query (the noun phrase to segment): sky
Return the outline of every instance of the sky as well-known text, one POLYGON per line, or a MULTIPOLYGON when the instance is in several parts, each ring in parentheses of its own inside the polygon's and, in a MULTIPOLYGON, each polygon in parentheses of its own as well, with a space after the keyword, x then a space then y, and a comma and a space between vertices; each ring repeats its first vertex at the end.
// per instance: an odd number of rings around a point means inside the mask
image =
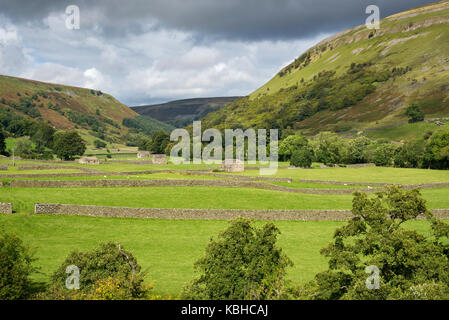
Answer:
POLYGON ((199 0, 98 0, 94 2, 85 0, 0 0, 0 74, 42 81, 95 89, 108 93, 129 106, 158 103, 172 100, 201 97, 248 95, 269 80, 281 69, 309 48, 332 34, 364 23, 369 14, 365 13, 367 5, 378 5, 382 17, 433 2, 421 0, 199 0), (79 8, 79 29, 68 28, 65 21, 74 22, 65 9, 74 5, 79 8))

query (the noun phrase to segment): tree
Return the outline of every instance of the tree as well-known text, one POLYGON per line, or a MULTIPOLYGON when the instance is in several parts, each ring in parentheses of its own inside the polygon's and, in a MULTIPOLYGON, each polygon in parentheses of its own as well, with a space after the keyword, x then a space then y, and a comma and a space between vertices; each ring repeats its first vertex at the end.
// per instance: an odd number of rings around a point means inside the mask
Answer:
POLYGON ((311 166, 313 159, 313 152, 308 148, 305 148, 297 150, 294 151, 292 156, 290 162, 291 165, 297 167, 302 167, 307 168, 311 167, 311 166))
POLYGON ((144 138, 140 138, 137 143, 138 149, 138 150, 143 151, 150 151, 151 149, 151 140, 147 138, 143 137, 144 138))
POLYGON ((43 151, 45 147, 52 148, 53 144, 54 135, 56 131, 53 127, 49 125, 44 123, 40 123, 38 128, 34 134, 32 135, 31 140, 35 143, 37 152, 41 152, 43 151))
POLYGON ((99 149, 102 148, 106 147, 107 144, 106 143, 102 141, 97 139, 97 140, 94 141, 95 148, 99 149))
POLYGON ((308 146, 308 139, 300 135, 291 135, 286 138, 280 143, 278 153, 279 151, 279 155, 283 161, 286 161, 290 160, 292 155, 294 151, 308 146))
POLYGON ((337 229, 331 243, 320 252, 328 258, 328 270, 317 274, 314 280, 302 288, 303 298, 322 299, 449 299, 449 293, 449 226, 436 218, 426 207, 425 201, 417 189, 406 191, 396 186, 389 186, 386 191, 379 192, 373 197, 368 197, 365 193, 355 192, 352 209, 354 216, 343 226, 337 229), (425 215, 430 225, 430 235, 424 235, 415 230, 403 227, 405 222, 416 218, 421 214, 425 215), (378 270, 378 286, 370 288, 367 283, 373 285, 376 280, 367 279, 371 275, 365 271, 368 266, 370 270, 378 270))
POLYGON ((355 164, 368 162, 368 158, 366 152, 367 148, 372 144, 372 142, 369 138, 365 137, 362 136, 350 141, 349 146, 349 162, 355 164))
POLYGON ((341 138, 336 134, 328 132, 323 132, 319 134, 318 139, 317 149, 315 152, 318 161, 322 162, 327 165, 332 165, 342 163, 346 163, 349 157, 349 151, 348 146, 346 140, 341 138))
POLYGON ((394 158, 394 164, 396 167, 409 168, 418 168, 422 166, 423 162, 424 155, 425 149, 425 142, 422 140, 414 140, 407 142, 403 145, 397 149, 394 158))
POLYGON ((153 135, 151 139, 150 150, 153 153, 157 154, 161 154, 165 153, 165 150, 167 145, 170 141, 170 136, 166 133, 163 131, 158 131, 153 134, 153 135))
POLYGON ((423 111, 419 106, 418 104, 414 103, 407 107, 405 114, 406 115, 409 117, 409 123, 413 123, 423 121, 425 116, 423 111))
POLYGON ((395 154, 396 146, 390 143, 379 143, 374 152, 374 163, 378 166, 391 166, 393 162, 394 154, 395 154))
POLYGON ((32 283, 29 275, 38 270, 31 264, 36 260, 30 248, 23 244, 22 240, 14 234, 10 233, 6 233, 2 231, 0 235, 0 300, 7 300, 24 299, 28 298, 32 291, 32 283))
POLYGON ((424 166, 429 168, 436 169, 449 169, 449 129, 446 128, 435 133, 431 136, 430 140, 427 145, 424 157, 424 166))
POLYGON ((55 134, 54 141, 54 146, 53 148, 57 156, 61 159, 66 160, 70 160, 74 157, 78 155, 80 156, 83 155, 86 149, 86 143, 77 132, 73 131, 69 131, 65 132, 59 132, 55 134))
POLYGON ((273 223, 268 223, 259 228, 253 226, 250 220, 240 218, 231 222, 229 227, 219 235, 217 239, 212 239, 206 248, 205 256, 196 262, 195 267, 200 274, 191 284, 184 289, 183 297, 187 299, 212 299, 216 300, 227 299, 271 299, 282 298, 284 294, 284 279, 286 268, 293 265, 291 261, 276 244, 277 237, 280 232, 273 223))
POLYGON ((3 129, 4 128, 0 127, 0 154, 5 154, 6 150, 6 144, 5 139, 6 139, 4 134, 3 129))
POLYGON ((15 143, 14 150, 15 155, 23 157, 27 157, 27 155, 31 154, 33 150, 33 147, 31 142, 28 138, 24 137, 16 139, 15 143))
POLYGON ((143 283, 144 281, 145 272, 141 272, 141 267, 137 262, 136 258, 129 252, 124 250, 120 244, 110 243, 101 243, 99 247, 91 251, 82 252, 75 250, 70 253, 65 260, 50 278, 50 285, 45 297, 50 299, 63 298, 100 298, 105 299, 109 295, 110 298, 123 299, 132 299, 147 298, 151 287, 143 283), (79 271, 80 286, 78 293, 68 289, 65 286, 68 275, 66 272, 67 267, 72 265, 78 267, 79 271))

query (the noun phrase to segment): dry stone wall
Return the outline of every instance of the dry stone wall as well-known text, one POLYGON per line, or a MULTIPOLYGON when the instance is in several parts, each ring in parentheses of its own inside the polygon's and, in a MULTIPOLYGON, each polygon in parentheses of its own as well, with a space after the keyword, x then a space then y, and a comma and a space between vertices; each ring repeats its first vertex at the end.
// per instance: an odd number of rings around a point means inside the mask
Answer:
MULTIPOLYGON (((317 194, 351 194, 358 189, 328 189, 298 188, 292 188, 274 185, 269 183, 248 181, 228 180, 193 180, 181 179, 159 180, 140 180, 128 179, 126 180, 116 179, 110 180, 15 180, 10 183, 10 187, 31 188, 62 188, 91 187, 135 187, 168 186, 198 186, 221 187, 249 188, 296 193, 317 194)), ((368 193, 376 191, 372 189, 370 190, 364 190, 368 193)))
POLYGON ((343 221, 352 216, 350 210, 232 210, 210 209, 184 209, 142 208, 112 207, 107 207, 83 205, 51 204, 35 204, 35 214, 83 215, 88 216, 115 217, 141 218, 164 219, 190 219, 213 220, 226 220, 235 218, 240 216, 260 220, 296 220, 300 221, 304 220, 328 220, 343 221))
MULTIPOLYGON (((239 216, 259 220, 273 220, 282 221, 286 220, 295 221, 344 221, 353 217, 351 210, 249 210, 227 209, 189 209, 167 208, 143 208, 115 207, 84 205, 54 204, 44 204, 35 204, 35 214, 81 215, 86 216, 133 218, 168 219, 176 219, 217 220, 226 220, 233 219, 239 216)), ((436 217, 442 219, 449 219, 449 209, 439 209, 433 211, 436 217)), ((425 216, 419 216, 418 219, 425 219, 425 216)))

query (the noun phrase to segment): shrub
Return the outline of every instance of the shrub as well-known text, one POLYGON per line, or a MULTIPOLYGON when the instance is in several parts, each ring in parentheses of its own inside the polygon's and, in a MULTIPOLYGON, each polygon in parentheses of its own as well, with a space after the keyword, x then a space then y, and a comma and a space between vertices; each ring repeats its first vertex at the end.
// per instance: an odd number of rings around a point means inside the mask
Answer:
POLYGON ((300 135, 290 135, 281 142, 279 146, 279 155, 281 159, 285 161, 290 160, 294 151, 295 150, 309 146, 308 145, 308 140, 304 137, 300 135))
POLYGON ((424 166, 429 168, 438 169, 449 169, 449 129, 443 129, 433 134, 429 140, 430 140, 427 145, 424 157, 424 166))
POLYGON ((329 270, 317 274, 314 280, 299 290, 303 298, 318 299, 427 299, 449 299, 449 262, 448 247, 449 225, 435 218, 426 207, 425 201, 417 189, 406 191, 396 186, 389 186, 386 191, 378 192, 374 198, 369 198, 365 193, 357 192, 354 195, 352 211, 354 215, 346 224, 336 230, 333 241, 320 251, 328 260, 329 270), (414 230, 403 227, 404 222, 414 219, 420 214, 424 214, 429 222, 431 235, 424 235, 414 230), (366 284, 369 276, 366 272, 366 266, 376 266, 379 271, 379 285, 377 289, 369 289, 366 284))
POLYGON ((95 147, 98 149, 106 147, 106 143, 100 140, 95 140, 94 143, 95 147))
POLYGON ((390 166, 393 164, 393 160, 396 148, 397 147, 392 144, 388 143, 380 143, 375 150, 374 155, 374 163, 378 166, 390 166))
POLYGON ((313 159, 313 154, 310 150, 309 148, 304 148, 302 149, 296 150, 294 151, 292 156, 290 162, 291 165, 297 167, 303 167, 307 168, 311 167, 311 166, 313 159))
POLYGON ((135 258, 130 252, 123 250, 120 244, 108 243, 102 243, 99 248, 86 252, 72 251, 61 265, 51 277, 51 281, 50 286, 45 297, 52 299, 85 299, 89 297, 94 298, 105 298, 109 295, 122 299, 143 299, 148 297, 152 285, 144 285, 144 280, 145 272, 142 271, 135 258), (65 282, 67 278, 66 268, 70 265, 74 265, 78 267, 80 271, 80 287, 79 291, 65 289, 65 282))
POLYGON ((423 121, 425 116, 423 111, 419 106, 419 105, 414 103, 407 107, 405 114, 406 115, 409 117, 409 123, 413 123, 423 121))
POLYGON ((31 249, 23 244, 22 240, 14 234, 6 233, 2 231, 0 235, 0 300, 4 300, 25 299, 29 297, 32 292, 32 283, 29 277, 31 274, 38 270, 31 265, 35 260, 31 249))
POLYGON ((0 154, 5 154, 6 150, 5 136, 3 130, 1 126, 0 127, 0 154))
POLYGON ((290 259, 276 245, 277 236, 280 232, 273 223, 268 223, 261 228, 254 227, 248 219, 240 218, 231 222, 230 226, 215 239, 212 239, 206 248, 205 256, 196 262, 195 267, 201 274, 196 279, 184 289, 183 297, 187 299, 212 299, 216 300, 229 299, 272 299, 283 298, 285 293, 284 279, 286 268, 293 265, 290 259))

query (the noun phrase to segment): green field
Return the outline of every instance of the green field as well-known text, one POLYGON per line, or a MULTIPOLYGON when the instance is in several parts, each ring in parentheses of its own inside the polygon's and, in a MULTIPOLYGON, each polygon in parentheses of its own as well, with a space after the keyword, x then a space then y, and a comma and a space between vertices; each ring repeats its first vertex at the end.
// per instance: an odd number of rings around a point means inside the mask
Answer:
MULTIPOLYGON (((148 281, 155 280, 154 293, 176 297, 180 292, 184 284, 194 277, 193 263, 202 256, 205 247, 211 237, 227 227, 227 221, 158 220, 144 219, 85 217, 40 215, 0 215, 0 226, 9 231, 16 232, 27 243, 33 246, 39 259, 35 264, 41 267, 41 273, 35 275, 35 280, 46 281, 51 273, 60 265, 71 250, 90 250, 97 247, 99 243, 108 241, 119 242, 134 254, 143 269, 148 268, 148 281)), ((330 242, 335 229, 343 224, 342 222, 311 222, 279 221, 275 224, 281 229, 279 244, 295 264, 288 272, 288 278, 294 283, 303 282, 312 279, 314 274, 326 268, 326 259, 319 254, 319 250, 330 242)), ((428 231, 426 222, 421 221, 408 222, 408 226, 423 232, 428 231)))
MULTIPOLYGON (((244 209, 350 209, 352 205, 352 194, 312 194, 265 190, 252 188, 179 186, 84 188, 16 188, 5 186, 0 189, 0 202, 11 202, 15 211, 14 215, 0 215, 0 227, 18 233, 25 242, 36 248, 36 254, 39 259, 35 264, 41 267, 41 272, 33 277, 40 281, 47 281, 49 276, 73 249, 86 250, 95 248, 99 242, 111 241, 120 242, 135 255, 144 269, 148 268, 148 281, 155 280, 154 294, 177 297, 186 283, 194 277, 193 264, 203 253, 209 239, 227 226, 227 221, 187 220, 165 220, 48 215, 33 215, 34 203, 55 203, 153 208, 244 209)), ((449 171, 373 167, 365 168, 319 168, 319 164, 315 164, 313 169, 280 169, 273 177, 293 178, 294 182, 263 182, 291 188, 331 188, 335 189, 358 188, 365 191, 369 186, 351 186, 298 182, 299 179, 316 180, 329 180, 353 182, 378 182, 415 184, 427 182, 449 182, 449 171)), ((288 272, 288 278, 294 283, 308 281, 318 272, 326 268, 326 260, 318 252, 330 241, 335 229, 344 223, 328 221, 275 221, 282 233, 279 238, 279 244, 295 264, 288 272)), ((163 165, 110 163, 97 166, 82 166, 103 171, 94 176, 62 177, 53 174, 77 171, 78 164, 63 163, 68 169, 52 170, 32 170, 18 171, 16 167, 2 173, 22 174, 20 178, 0 178, 4 182, 22 179, 45 180, 150 179, 221 179, 230 178, 226 173, 218 177, 196 174, 190 175, 175 170, 192 170, 202 169, 210 172, 218 166, 192 165, 163 165), (123 175, 117 174, 128 171, 163 170, 169 169, 176 171, 167 173, 123 175), (50 174, 43 178, 30 177, 29 173, 50 174)), ((449 208, 449 188, 435 188, 420 191, 431 209, 449 208)), ((426 222, 414 221, 406 225, 427 233, 426 222)), ((247 170, 242 175, 257 176, 260 170, 247 170)), ((19 164, 40 163, 31 161, 18 161, 19 164)), ((0 163, 9 163, 8 159, 0 159, 0 163)))
MULTIPOLYGON (((415 169, 396 168, 386 167, 367 167, 363 168, 331 168, 309 169, 279 169, 273 177, 293 178, 297 179, 312 180, 338 181, 353 182, 367 182, 382 183, 405 184, 417 184, 424 183, 445 182, 449 182, 449 170, 437 170, 415 169)), ((248 170, 242 174, 249 176, 256 176, 260 173, 256 170, 248 170)))

